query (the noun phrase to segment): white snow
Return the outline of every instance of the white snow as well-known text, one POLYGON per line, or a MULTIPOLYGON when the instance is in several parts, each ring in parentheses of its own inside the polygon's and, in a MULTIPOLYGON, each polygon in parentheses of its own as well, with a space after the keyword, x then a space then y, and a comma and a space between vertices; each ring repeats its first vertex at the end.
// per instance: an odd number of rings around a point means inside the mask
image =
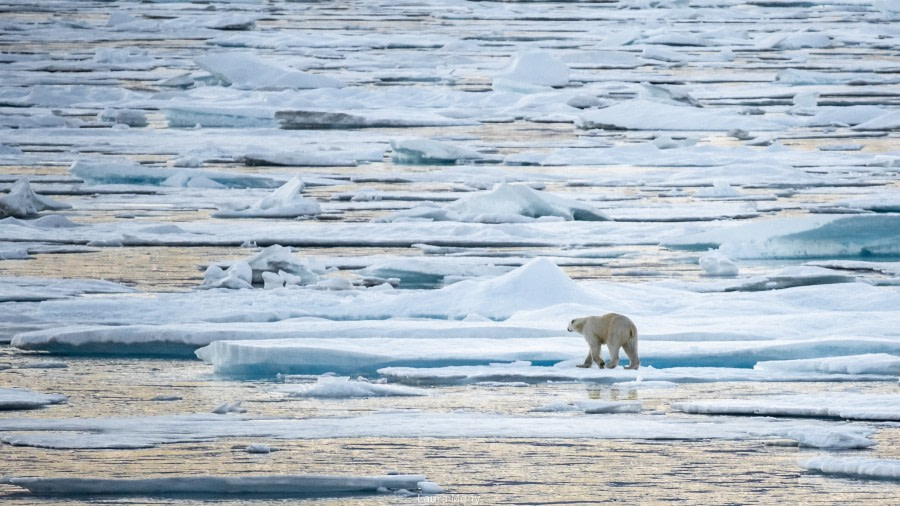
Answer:
POLYGON ((701 268, 706 275, 713 276, 733 277, 738 275, 738 268, 734 261, 729 258, 718 251, 710 251, 701 256, 698 261, 701 268))
POLYGON ((831 456, 820 456, 806 461, 800 464, 808 470, 829 475, 836 475, 864 479, 900 480, 900 459, 880 459, 859 457, 831 456))
POLYGON ((494 77, 493 85, 495 90, 510 87, 516 89, 518 83, 542 87, 562 87, 567 85, 569 81, 569 69, 566 64, 548 52, 540 51, 530 51, 515 55, 508 67, 494 77))

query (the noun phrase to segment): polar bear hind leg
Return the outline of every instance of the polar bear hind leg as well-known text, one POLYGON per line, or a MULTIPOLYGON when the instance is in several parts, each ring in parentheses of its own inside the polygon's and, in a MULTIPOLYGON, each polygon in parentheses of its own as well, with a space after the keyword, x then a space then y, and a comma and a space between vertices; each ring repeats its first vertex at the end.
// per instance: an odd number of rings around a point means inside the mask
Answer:
POLYGON ((630 362, 626 369, 638 369, 640 365, 640 361, 638 356, 637 345, 637 340, 636 336, 624 342, 623 348, 630 362))
POLYGON ((610 343, 609 342, 608 347, 610 355, 610 360, 606 367, 612 369, 617 368, 619 361, 619 352, 620 348, 618 344, 610 343))

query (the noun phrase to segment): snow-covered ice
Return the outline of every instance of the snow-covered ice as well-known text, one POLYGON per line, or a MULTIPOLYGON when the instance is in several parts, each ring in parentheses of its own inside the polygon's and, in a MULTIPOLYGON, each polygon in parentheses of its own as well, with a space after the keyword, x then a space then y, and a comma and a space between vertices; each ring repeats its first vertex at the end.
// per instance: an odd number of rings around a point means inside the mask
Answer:
POLYGON ((808 470, 825 474, 864 479, 875 479, 900 480, 900 460, 894 459, 879 459, 855 457, 841 457, 821 456, 804 461, 800 464, 808 470))
POLYGON ((691 413, 729 415, 771 416, 805 417, 814 418, 833 418, 854 420, 900 421, 900 394, 863 394, 856 392, 828 392, 820 394, 780 396, 763 396, 752 399, 734 399, 704 400, 676 403, 673 407, 684 412, 691 413))
POLYGON ((12 388, 0 388, 0 411, 9 410, 25 410, 38 408, 53 404, 65 403, 67 399, 66 396, 58 394, 47 394, 35 392, 29 390, 12 388))

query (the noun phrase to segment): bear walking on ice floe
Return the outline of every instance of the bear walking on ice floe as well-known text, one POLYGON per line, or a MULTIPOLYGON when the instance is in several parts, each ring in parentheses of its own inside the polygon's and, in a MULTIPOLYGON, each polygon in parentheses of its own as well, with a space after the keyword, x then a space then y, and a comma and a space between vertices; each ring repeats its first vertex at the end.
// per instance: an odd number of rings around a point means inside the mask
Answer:
POLYGON ((625 369, 637 369, 641 363, 638 357, 638 335, 636 327, 630 319, 623 315, 615 313, 609 313, 602 316, 590 316, 571 320, 567 330, 571 332, 577 332, 583 335, 590 348, 589 352, 583 364, 577 366, 588 369, 594 361, 599 367, 615 368, 618 364, 620 347, 630 359, 630 365, 625 369), (610 363, 606 365, 601 355, 601 347, 604 343, 608 346, 610 357, 610 363))

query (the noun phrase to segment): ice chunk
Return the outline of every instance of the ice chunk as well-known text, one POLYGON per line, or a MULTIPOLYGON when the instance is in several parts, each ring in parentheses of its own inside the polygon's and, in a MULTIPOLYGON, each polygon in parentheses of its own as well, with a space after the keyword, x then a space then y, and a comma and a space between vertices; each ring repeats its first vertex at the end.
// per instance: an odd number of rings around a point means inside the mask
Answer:
POLYGON ((768 361, 760 362, 755 365, 753 369, 765 371, 817 372, 835 374, 855 374, 893 375, 900 376, 900 356, 888 354, 866 354, 857 355, 790 360, 768 361))
POLYGON ((725 277, 737 276, 738 272, 738 266, 729 258, 718 251, 711 251, 699 257, 699 265, 706 275, 713 276, 727 276, 725 277))
POLYGON ((619 103, 606 108, 588 111, 581 114, 576 121, 576 127, 587 129, 600 128, 618 130, 673 130, 696 131, 727 131, 737 128, 749 131, 758 130, 768 131, 781 130, 784 126, 772 121, 752 118, 734 113, 700 108, 672 105, 651 101, 638 99, 619 103))
POLYGON ((349 494, 373 494, 381 490, 410 490, 430 494, 438 493, 440 488, 421 475, 351 476, 315 475, 259 475, 255 476, 173 476, 137 479, 115 478, 31 478, 5 477, 4 483, 27 489, 33 494, 49 496, 122 496, 176 497, 191 496, 233 497, 248 496, 302 497, 345 496, 349 494))
POLYGON ((252 270, 246 262, 237 262, 223 272, 221 268, 211 266, 204 274, 204 283, 203 288, 252 289, 251 282, 253 278, 252 270))
POLYGON ((675 403, 671 407, 689 413, 727 415, 762 416, 781 416, 823 418, 834 418, 850 420, 900 421, 900 394, 864 394, 850 391, 776 396, 762 396, 749 399, 732 399, 704 400, 675 403))
POLYGON ((235 401, 233 402, 225 402, 221 404, 212 410, 212 413, 217 414, 240 413, 246 412, 246 409, 241 407, 242 401, 235 401))
POLYGON ((300 259, 292 253, 291 248, 278 245, 272 245, 264 249, 247 261, 253 272, 253 283, 262 283, 262 272, 285 273, 301 278, 295 284, 308 284, 318 281, 317 269, 310 265, 309 261, 300 259))
POLYGON ((142 111, 133 109, 119 109, 107 108, 97 115, 99 120, 107 123, 122 124, 132 127, 144 127, 148 125, 148 121, 145 115, 142 111))
POLYGON ((405 139, 392 139, 390 143, 392 150, 392 159, 396 164, 415 165, 440 164, 451 164, 476 161, 485 158, 480 153, 469 149, 430 139, 420 138, 407 138, 405 139))
POLYGON ((299 177, 294 177, 276 190, 270 195, 250 206, 242 209, 220 210, 212 214, 216 218, 245 218, 249 217, 266 218, 292 218, 315 215, 321 213, 321 207, 315 200, 303 197, 300 193, 304 186, 299 177))
POLYGON ((830 474, 863 479, 873 479, 900 480, 900 459, 876 459, 857 457, 845 457, 821 456, 806 461, 801 465, 808 470, 826 474, 830 474))
POLYGON ((387 259, 368 266, 357 273, 363 276, 385 279, 398 278, 401 286, 405 288, 432 288, 447 284, 467 278, 502 274, 509 271, 511 267, 488 265, 478 259, 470 262, 457 259, 412 257, 406 258, 387 259))
POLYGON ((260 443, 257 443, 248 445, 245 451, 252 454, 267 454, 271 453, 271 449, 268 445, 260 443))
POLYGON ((736 190, 729 184, 723 181, 715 181, 712 187, 705 187, 697 191, 693 195, 694 198, 722 198, 739 197, 743 195, 742 193, 736 190))
POLYGON ((53 404, 65 403, 68 400, 66 396, 59 394, 46 394, 24 389, 8 388, 0 387, 0 411, 11 410, 21 410, 34 409, 53 404))
POLYGON ((203 68, 213 74, 226 84, 238 89, 255 90, 312 89, 319 88, 339 88, 344 85, 338 80, 318 74, 313 74, 290 68, 285 68, 266 61, 250 53, 238 52, 236 53, 227 53, 211 54, 195 58, 195 62, 203 68))
POLYGON ((8 194, 0 198, 0 218, 10 217, 21 218, 32 217, 45 210, 55 210, 70 209, 71 205, 53 200, 47 197, 40 196, 33 191, 27 179, 21 178, 16 181, 11 188, 8 194))
POLYGON ((316 384, 290 384, 277 387, 274 391, 286 393, 293 397, 338 398, 373 397, 394 396, 426 396, 430 393, 426 390, 404 386, 375 383, 363 380, 352 380, 348 377, 323 376, 318 378, 316 384))
POLYGON ((505 80, 539 86, 560 87, 566 86, 569 81, 569 68, 566 64, 549 53, 541 51, 531 51, 516 55, 510 65, 502 72, 496 76, 494 82, 497 83, 497 77, 505 80))

